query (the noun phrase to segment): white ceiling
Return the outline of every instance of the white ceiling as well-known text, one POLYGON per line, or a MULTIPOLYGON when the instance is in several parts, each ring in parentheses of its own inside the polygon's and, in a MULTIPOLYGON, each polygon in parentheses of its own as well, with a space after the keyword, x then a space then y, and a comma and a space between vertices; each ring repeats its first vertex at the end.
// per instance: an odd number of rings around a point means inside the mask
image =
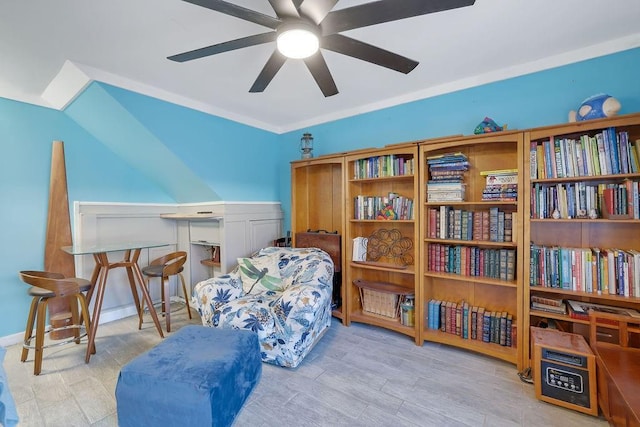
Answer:
MULTIPOLYGON (((640 0, 477 0, 474 6, 377 25, 344 33, 352 37, 419 61, 420 65, 407 75, 329 51, 322 51, 340 92, 325 99, 301 60, 288 60, 264 93, 248 93, 249 89, 275 47, 273 42, 183 63, 168 61, 167 56, 229 40, 268 31, 264 27, 178 0, 0 0, 0 96, 39 105, 62 107, 87 81, 98 80, 278 133, 464 88, 640 46, 640 0), (55 100, 51 93, 62 96, 66 101, 55 100)), ((275 16, 267 0, 230 0, 235 4, 275 16)), ((370 0, 341 0, 334 9, 366 3, 370 0)))

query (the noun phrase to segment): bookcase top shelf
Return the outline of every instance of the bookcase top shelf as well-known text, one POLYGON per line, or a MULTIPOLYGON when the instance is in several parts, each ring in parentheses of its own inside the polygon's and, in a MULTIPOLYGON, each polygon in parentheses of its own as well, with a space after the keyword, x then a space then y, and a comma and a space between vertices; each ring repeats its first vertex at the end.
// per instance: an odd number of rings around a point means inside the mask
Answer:
POLYGON ((495 206, 502 205, 513 206, 517 206, 518 204, 517 200, 513 201, 508 201, 496 200, 494 201, 453 201, 431 202, 425 202, 425 206, 495 206))

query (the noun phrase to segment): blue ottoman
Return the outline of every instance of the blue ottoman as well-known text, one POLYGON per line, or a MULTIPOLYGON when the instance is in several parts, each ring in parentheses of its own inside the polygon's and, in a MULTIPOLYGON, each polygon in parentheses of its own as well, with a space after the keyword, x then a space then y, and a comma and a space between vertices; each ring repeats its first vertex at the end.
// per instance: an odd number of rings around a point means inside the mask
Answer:
POLYGON ((152 349, 135 358, 121 369, 116 388, 117 412, 119 427, 152 425, 163 426, 226 426, 230 425, 261 376, 262 369, 260 351, 257 335, 251 331, 245 330, 221 329, 192 325, 182 328, 152 349))

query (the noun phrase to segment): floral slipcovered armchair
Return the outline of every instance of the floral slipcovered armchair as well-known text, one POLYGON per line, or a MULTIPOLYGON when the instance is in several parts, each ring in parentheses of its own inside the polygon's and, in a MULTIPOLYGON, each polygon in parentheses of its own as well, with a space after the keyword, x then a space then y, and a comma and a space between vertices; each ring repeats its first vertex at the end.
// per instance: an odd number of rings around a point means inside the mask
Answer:
POLYGON ((330 256, 319 248, 295 248, 271 247, 262 249, 251 258, 239 258, 237 268, 229 274, 200 282, 194 287, 192 303, 199 313, 205 326, 224 328, 249 329, 257 333, 261 347, 262 361, 286 367, 296 367, 304 358, 331 324, 331 301, 334 266, 330 256))

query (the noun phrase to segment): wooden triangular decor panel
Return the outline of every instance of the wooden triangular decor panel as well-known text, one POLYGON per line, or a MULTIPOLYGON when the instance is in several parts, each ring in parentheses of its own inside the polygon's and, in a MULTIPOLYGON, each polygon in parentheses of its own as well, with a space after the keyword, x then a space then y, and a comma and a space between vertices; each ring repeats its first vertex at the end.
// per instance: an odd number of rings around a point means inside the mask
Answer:
POLYGON ((60 249, 63 246, 72 245, 72 238, 70 218, 63 141, 53 141, 49 197, 49 201, 44 262, 46 271, 62 273, 66 277, 75 277, 74 257, 60 249))
MULTIPOLYGON (((44 263, 45 271, 61 273, 66 277, 75 277, 75 268, 73 256, 61 250, 62 246, 72 245, 72 239, 69 208, 63 141, 53 141, 48 212, 46 236, 44 263)), ((57 319, 50 322, 54 328, 63 328, 71 323, 71 316, 60 316, 60 313, 68 313, 71 302, 69 298, 52 298, 49 302, 49 317, 57 319)), ((50 338, 56 340, 68 338, 74 335, 74 330, 70 329, 52 330, 50 338)))

